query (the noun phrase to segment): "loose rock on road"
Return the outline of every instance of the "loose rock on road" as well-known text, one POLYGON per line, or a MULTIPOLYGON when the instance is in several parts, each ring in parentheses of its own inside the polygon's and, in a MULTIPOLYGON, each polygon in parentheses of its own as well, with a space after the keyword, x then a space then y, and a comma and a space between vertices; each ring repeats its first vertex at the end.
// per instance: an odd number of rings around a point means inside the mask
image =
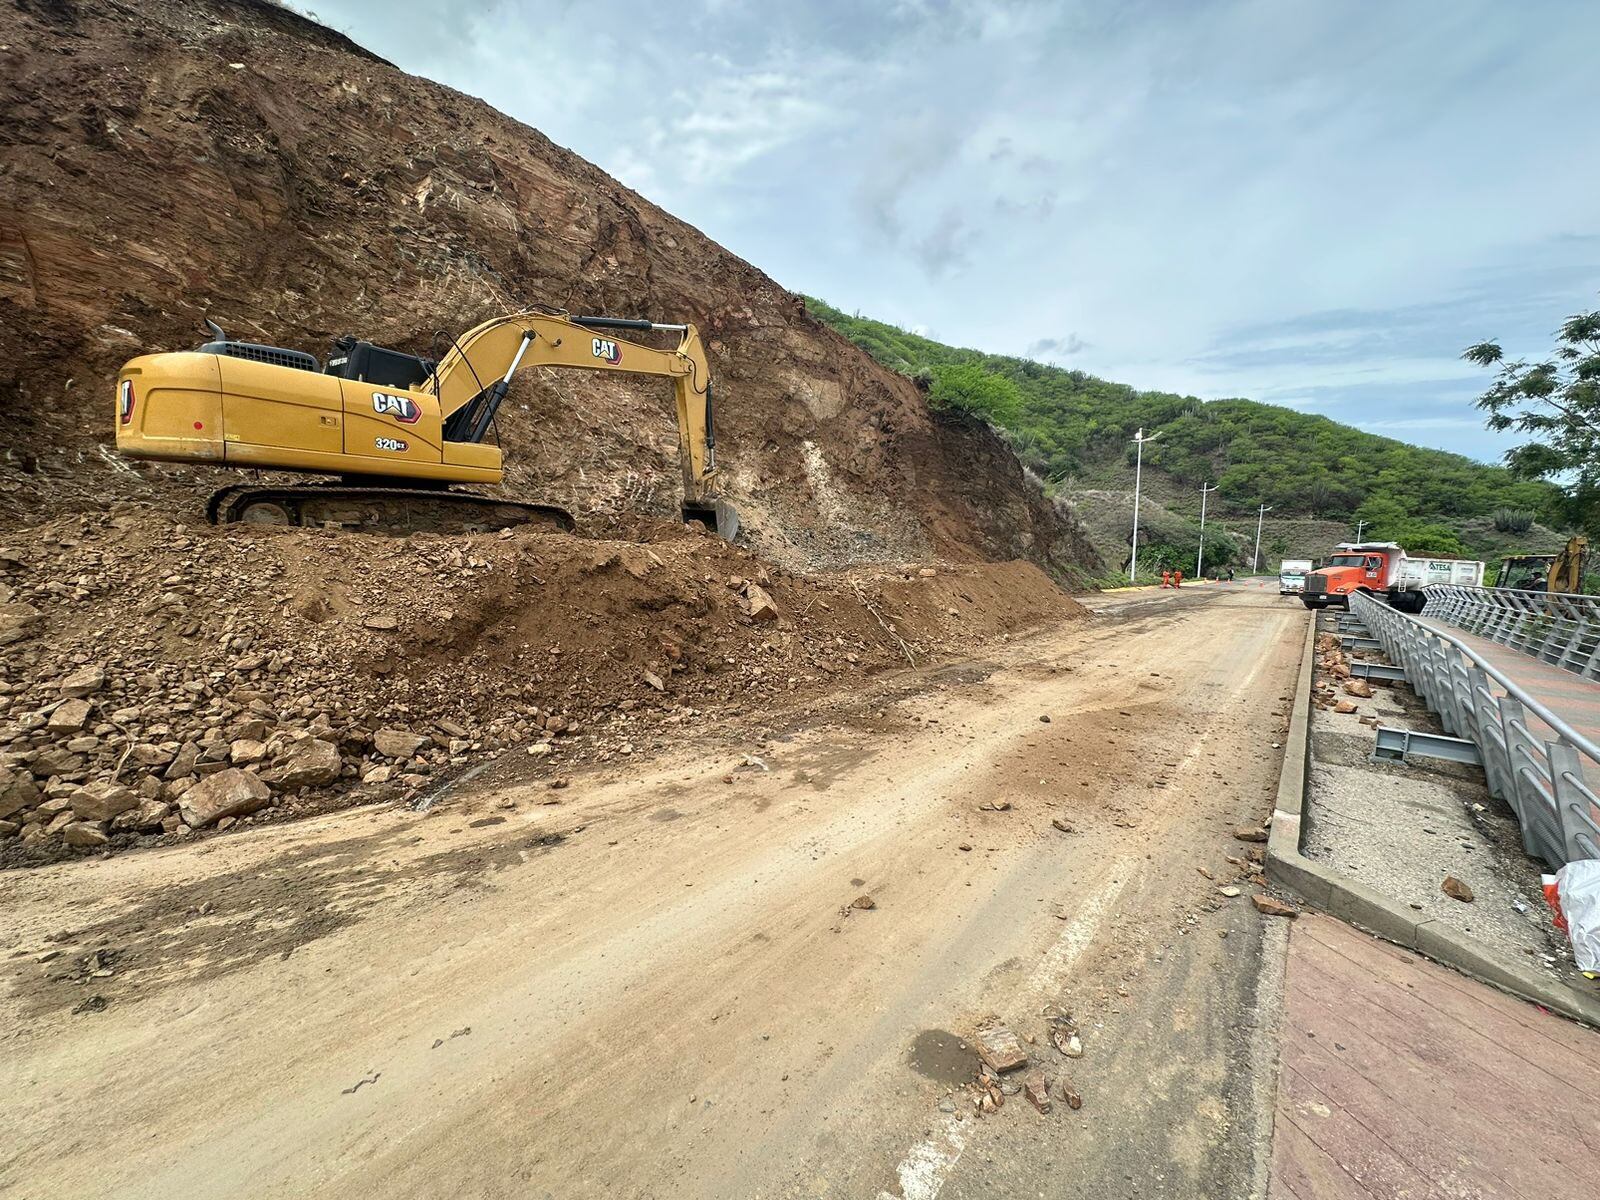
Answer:
POLYGON ((1269 814, 1305 614, 1271 596, 1196 589, 1161 604, 1108 604, 1098 619, 998 645, 995 659, 906 672, 805 718, 761 746, 710 732, 687 736, 683 751, 604 776, 505 787, 489 773, 426 814, 369 810, 167 850, 11 874, 4 916, 6 1034, 0 1080, 17 1114, 0 1157, 0 1190, 33 1196, 348 1196, 963 1197, 1059 1194, 1063 1178, 1097 1196, 1244 1196, 1261 1185, 1270 1129, 1275 943, 1288 923, 1263 919, 1247 901, 1261 850, 1232 836, 1269 814), (995 1079, 1003 1103, 983 1116, 976 1035, 1003 1024, 1031 1065, 995 1079), (1063 1015, 1080 1041, 1081 1058, 1056 1050, 1063 1015), (738 766, 756 751, 767 771, 738 766))

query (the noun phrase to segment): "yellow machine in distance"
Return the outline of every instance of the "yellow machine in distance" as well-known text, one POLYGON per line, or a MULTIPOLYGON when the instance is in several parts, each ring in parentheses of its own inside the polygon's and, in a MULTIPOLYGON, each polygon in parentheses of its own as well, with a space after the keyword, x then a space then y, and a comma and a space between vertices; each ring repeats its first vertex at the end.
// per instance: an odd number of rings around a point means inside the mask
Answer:
POLYGON ((684 484, 682 514, 732 540, 738 530, 738 513, 717 495, 711 378, 704 348, 695 326, 529 310, 488 320, 454 341, 438 363, 349 338, 340 339, 326 366, 302 351, 232 340, 208 320, 214 338, 195 351, 141 355, 122 366, 117 383, 116 441, 119 452, 129 458, 332 475, 341 482, 296 487, 242 485, 223 489, 210 499, 211 521, 422 529, 501 527, 533 521, 573 528, 572 517, 557 506, 498 499, 449 489, 450 484, 496 485, 502 481, 502 450, 485 441, 516 372, 522 367, 551 366, 667 377, 673 381, 684 484), (675 332, 679 344, 669 351, 622 340, 618 332, 675 332))
POLYGON ((1556 593, 1580 593, 1583 589, 1583 578, 1587 565, 1588 539, 1581 534, 1570 539, 1557 554, 1531 554, 1507 556, 1500 561, 1495 587, 1499 588, 1556 593))

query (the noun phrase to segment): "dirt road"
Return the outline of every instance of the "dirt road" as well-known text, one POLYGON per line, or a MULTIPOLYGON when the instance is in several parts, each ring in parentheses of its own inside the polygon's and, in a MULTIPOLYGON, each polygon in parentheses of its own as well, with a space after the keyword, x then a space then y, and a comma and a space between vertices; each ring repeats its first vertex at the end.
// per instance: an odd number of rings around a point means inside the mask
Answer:
POLYGON ((0 1149, 0 1193, 30 1196, 598 1196, 701 1197, 1248 1196, 1264 1183, 1282 932, 1217 888, 1237 873, 1232 826, 1268 813, 1305 613, 1271 595, 1198 589, 1189 595, 1108 603, 1094 619, 1001 644, 994 659, 907 674, 780 729, 685 729, 683 749, 560 789, 486 773, 427 813, 368 810, 165 850, 14 873, 4 878, 1 1082, 10 1115, 0 1149), (961 1044, 991 1013, 1008 1021, 1057 1083, 1069 1074, 1085 1106, 1040 1115, 1019 1095, 979 1120, 964 1089, 976 1063, 961 1044), (1084 1032, 1084 1057, 1070 1062, 1047 1045, 1041 1006, 1069 1006, 1084 1032))

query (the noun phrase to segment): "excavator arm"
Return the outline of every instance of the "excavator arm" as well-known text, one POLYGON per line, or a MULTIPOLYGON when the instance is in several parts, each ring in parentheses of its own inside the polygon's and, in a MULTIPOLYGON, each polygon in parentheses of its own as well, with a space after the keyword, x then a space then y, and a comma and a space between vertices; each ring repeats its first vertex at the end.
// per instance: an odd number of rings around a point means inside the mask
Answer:
POLYGON ((480 442, 487 433, 517 371, 525 367, 548 366, 666 377, 673 381, 684 486, 683 513, 686 520, 700 520, 731 541, 738 529, 737 511, 717 496, 712 388, 709 367, 699 333, 693 324, 672 325, 605 317, 571 317, 540 311, 530 311, 493 318, 459 337, 438 364, 428 385, 438 397, 447 441, 480 442), (620 332, 677 332, 679 343, 672 351, 641 345, 616 336, 620 332))
POLYGON ((1588 542, 1586 537, 1579 535, 1570 539, 1564 548, 1553 559, 1547 577, 1547 591, 1554 593, 1577 593, 1582 591, 1584 571, 1586 564, 1588 542))

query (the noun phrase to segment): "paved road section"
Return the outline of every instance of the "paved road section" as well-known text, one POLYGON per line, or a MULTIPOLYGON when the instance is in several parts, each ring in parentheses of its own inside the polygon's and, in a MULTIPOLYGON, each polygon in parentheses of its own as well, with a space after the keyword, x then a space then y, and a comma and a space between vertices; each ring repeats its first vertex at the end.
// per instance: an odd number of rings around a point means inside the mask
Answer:
POLYGON ((1275 1124, 1271 1200, 1515 1200, 1593 1196, 1600 1180, 1600 1035, 1323 916, 1306 915, 1295 923, 1286 974, 1280 1087, 1275 1124))

